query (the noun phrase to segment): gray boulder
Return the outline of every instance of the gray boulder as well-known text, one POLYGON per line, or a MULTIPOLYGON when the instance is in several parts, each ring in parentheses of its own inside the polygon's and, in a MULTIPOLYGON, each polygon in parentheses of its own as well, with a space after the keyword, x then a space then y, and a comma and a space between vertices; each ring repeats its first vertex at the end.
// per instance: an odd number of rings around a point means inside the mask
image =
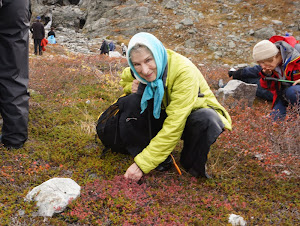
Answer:
POLYGON ((245 83, 239 80, 230 80, 226 85, 226 86, 217 90, 216 95, 221 103, 226 105, 232 108, 236 106, 239 102, 250 107, 253 105, 254 100, 256 96, 257 85, 255 84, 251 84, 245 83))
POLYGON ((259 39, 264 39, 268 40, 271 37, 275 35, 276 35, 276 34, 275 30, 271 27, 266 27, 262 28, 254 32, 254 37, 258 38, 259 39))

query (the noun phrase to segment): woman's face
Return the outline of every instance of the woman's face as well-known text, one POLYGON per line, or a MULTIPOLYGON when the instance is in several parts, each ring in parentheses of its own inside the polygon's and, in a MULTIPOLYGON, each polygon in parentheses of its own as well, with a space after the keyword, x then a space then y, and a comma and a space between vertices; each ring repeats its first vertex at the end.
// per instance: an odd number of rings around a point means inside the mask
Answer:
POLYGON ((261 66, 264 71, 271 71, 275 70, 275 69, 281 62, 281 55, 279 55, 281 54, 277 55, 268 59, 259 61, 257 63, 261 66))
POLYGON ((137 73, 144 79, 148 82, 152 82, 156 79, 157 73, 157 69, 155 61, 153 56, 151 52, 145 47, 141 47, 139 48, 131 51, 130 54, 130 58, 133 65, 137 73))

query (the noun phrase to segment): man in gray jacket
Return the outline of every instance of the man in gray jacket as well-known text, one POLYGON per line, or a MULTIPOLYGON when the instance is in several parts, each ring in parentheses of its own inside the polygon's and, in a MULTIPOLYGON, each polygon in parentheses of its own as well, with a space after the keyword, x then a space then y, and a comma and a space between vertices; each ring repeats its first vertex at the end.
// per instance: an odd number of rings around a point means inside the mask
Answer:
POLYGON ((0 111, 3 121, 1 141, 6 148, 11 149, 17 149, 22 147, 28 137, 28 115, 29 107, 28 78, 29 69, 28 66, 28 50, 30 15, 31 17, 30 6, 30 0, 0 0, 0 111))

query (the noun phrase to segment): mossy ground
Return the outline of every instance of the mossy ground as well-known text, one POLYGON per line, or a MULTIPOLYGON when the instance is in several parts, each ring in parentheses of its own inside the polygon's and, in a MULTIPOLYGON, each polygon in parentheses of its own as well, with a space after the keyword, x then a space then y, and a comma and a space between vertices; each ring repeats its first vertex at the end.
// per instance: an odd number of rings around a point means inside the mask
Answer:
MULTIPOLYGON (((143 177, 140 184, 126 180, 122 176, 133 160, 130 156, 113 153, 101 157, 103 147, 100 141, 95 142, 95 124, 100 113, 108 107, 116 98, 122 94, 122 90, 118 83, 122 69, 126 66, 126 60, 114 59, 103 56, 89 56, 75 55, 63 50, 60 45, 51 46, 42 57, 30 56, 30 86, 31 92, 30 107, 29 138, 23 149, 9 151, 0 146, 0 225, 133 225, 228 225, 228 215, 232 213, 243 216, 249 225, 299 225, 299 117, 291 119, 289 123, 273 124, 266 117, 270 110, 270 104, 258 99, 252 108, 237 107, 229 110, 233 120, 233 132, 225 131, 211 148, 208 164, 208 172, 213 175, 213 179, 206 180, 193 178, 182 169, 183 175, 179 176, 174 168, 167 172, 153 172, 143 177), (76 181, 81 187, 81 197, 72 203, 64 212, 46 220, 42 217, 31 216, 36 210, 35 203, 24 202, 24 198, 30 189, 53 177, 68 177, 76 181), (275 151, 278 144, 273 141, 279 133, 283 139, 289 140, 290 147, 281 147, 281 152, 275 151), (255 153, 264 156, 261 160, 255 157, 255 153), (281 173, 287 169, 292 175, 281 173)), ((212 88, 216 88, 218 78, 227 78, 226 69, 207 66, 200 68, 212 88)), ((182 143, 180 142, 173 153, 178 163, 182 143)))

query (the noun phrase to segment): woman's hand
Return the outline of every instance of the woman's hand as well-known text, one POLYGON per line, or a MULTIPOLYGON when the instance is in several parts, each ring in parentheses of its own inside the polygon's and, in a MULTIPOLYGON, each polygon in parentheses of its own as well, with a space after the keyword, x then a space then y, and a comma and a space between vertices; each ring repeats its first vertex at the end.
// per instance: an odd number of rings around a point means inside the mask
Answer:
POLYGON ((127 179, 131 179, 137 181, 139 181, 143 175, 143 173, 136 163, 134 163, 129 167, 124 175, 125 178, 127 179))
POLYGON ((271 76, 272 74, 272 70, 268 69, 262 69, 262 72, 267 76, 271 76))
POLYGON ((133 93, 136 93, 138 89, 139 83, 139 81, 135 79, 134 81, 133 79, 132 86, 131 92, 133 93))
POLYGON ((294 85, 300 84, 300 79, 296 80, 293 84, 294 85))

